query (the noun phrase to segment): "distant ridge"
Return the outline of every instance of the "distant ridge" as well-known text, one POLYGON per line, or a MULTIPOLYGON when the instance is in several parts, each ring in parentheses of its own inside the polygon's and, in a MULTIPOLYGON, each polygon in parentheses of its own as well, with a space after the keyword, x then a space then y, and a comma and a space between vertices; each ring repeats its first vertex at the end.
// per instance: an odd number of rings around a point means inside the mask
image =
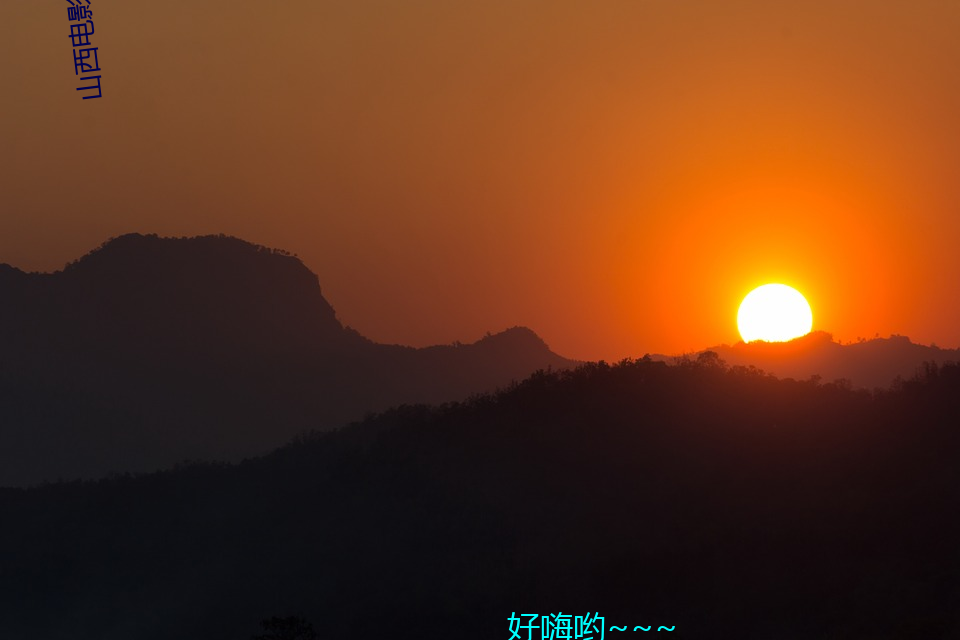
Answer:
POLYGON ((279 446, 304 429, 328 429, 400 403, 452 401, 519 380, 539 369, 568 367, 574 363, 553 353, 532 330, 517 327, 472 343, 419 348, 376 344, 341 323, 321 291, 318 278, 294 255, 222 235, 182 238, 129 234, 108 241, 55 273, 29 273, 0 264, 0 486, 121 471, 151 470, 189 458, 234 460, 279 446))
POLYGON ((898 378, 906 379, 912 377, 927 361, 942 364, 946 362, 960 362, 960 349, 942 349, 938 347, 915 344, 908 337, 897 335, 846 344, 835 342, 831 334, 823 331, 815 331, 805 336, 788 342, 778 343, 755 342, 716 346, 706 350, 716 352, 728 365, 753 366, 780 377, 804 380, 818 375, 825 383, 843 379, 855 386, 869 389, 889 387, 898 378))

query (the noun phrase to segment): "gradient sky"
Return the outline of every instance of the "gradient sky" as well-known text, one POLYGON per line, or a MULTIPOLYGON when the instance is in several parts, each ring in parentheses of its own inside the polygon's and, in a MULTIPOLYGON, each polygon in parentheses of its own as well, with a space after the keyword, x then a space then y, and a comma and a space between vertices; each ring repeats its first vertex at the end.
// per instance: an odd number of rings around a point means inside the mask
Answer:
POLYGON ((778 280, 805 292, 814 310, 814 325, 845 341, 895 333, 942 346, 960 347, 960 8, 955 1, 509 0, 380 0, 256 2, 245 0, 92 1, 105 96, 83 102, 73 67, 65 0, 14 0, 3 3, 6 28, 0 46, 5 71, 0 98, 0 260, 27 270, 55 270, 113 236, 132 231, 179 236, 221 232, 297 253, 320 278, 322 289, 344 323, 379 341, 419 345, 471 340, 515 324, 529 325, 563 356, 592 359, 681 352, 738 340, 735 323, 738 302, 756 285, 778 280))

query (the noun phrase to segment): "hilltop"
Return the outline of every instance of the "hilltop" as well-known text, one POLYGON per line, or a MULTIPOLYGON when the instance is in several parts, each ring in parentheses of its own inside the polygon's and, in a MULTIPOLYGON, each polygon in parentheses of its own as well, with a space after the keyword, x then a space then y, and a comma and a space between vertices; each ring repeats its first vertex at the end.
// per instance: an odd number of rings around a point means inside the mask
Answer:
POLYGON ((473 343, 417 348, 375 343, 342 324, 321 291, 318 278, 295 256, 226 236, 175 238, 130 234, 113 239, 55 273, 26 273, 4 264, 0 270, 0 486, 64 478, 97 476, 113 471, 148 471, 188 459, 237 460, 273 449, 306 429, 328 429, 403 402, 444 402, 495 389, 543 368, 563 368, 574 363, 553 353, 533 331, 518 327, 485 337, 473 343))

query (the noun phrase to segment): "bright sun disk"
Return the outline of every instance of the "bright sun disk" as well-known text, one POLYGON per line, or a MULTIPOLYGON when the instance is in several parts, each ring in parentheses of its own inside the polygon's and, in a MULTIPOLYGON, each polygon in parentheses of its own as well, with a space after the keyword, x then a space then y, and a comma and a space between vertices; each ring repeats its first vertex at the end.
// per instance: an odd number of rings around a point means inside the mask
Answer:
POLYGON ((812 312, 808 303, 801 293, 791 287, 781 284, 766 284, 755 289, 746 296, 740 305, 737 318, 738 329, 744 342, 759 340, 770 342, 788 341, 807 334, 812 330, 812 312))

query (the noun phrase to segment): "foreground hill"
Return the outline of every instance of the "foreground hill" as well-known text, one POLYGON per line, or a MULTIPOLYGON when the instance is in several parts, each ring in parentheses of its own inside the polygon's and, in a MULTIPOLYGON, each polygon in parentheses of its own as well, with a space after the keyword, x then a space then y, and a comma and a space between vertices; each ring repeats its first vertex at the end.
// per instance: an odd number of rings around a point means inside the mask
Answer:
POLYGON ((440 408, 402 407, 340 430, 303 439, 268 456, 233 466, 195 466, 144 476, 0 492, 0 630, 5 640, 162 640, 249 640, 265 617, 299 615, 311 620, 322 638, 508 639, 511 612, 545 614, 598 612, 605 620, 607 638, 632 636, 634 626, 675 626, 660 637, 690 638, 883 640, 960 638, 960 551, 960 482, 956 462, 960 441, 960 366, 928 367, 923 377, 883 393, 856 392, 841 385, 775 379, 744 368, 726 368, 711 354, 673 367, 649 360, 535 375, 507 391, 440 408))
POLYGON ((471 344, 420 349, 373 343, 341 324, 321 291, 316 277, 294 256, 224 236, 176 239, 132 234, 112 240, 60 271, 52 274, 28 274, 3 264, 0 270, 0 486, 125 471, 150 470, 186 459, 236 460, 275 448, 306 428, 330 428, 403 402, 442 402, 493 389, 545 367, 563 368, 573 363, 554 354, 532 331, 518 327, 471 344))

